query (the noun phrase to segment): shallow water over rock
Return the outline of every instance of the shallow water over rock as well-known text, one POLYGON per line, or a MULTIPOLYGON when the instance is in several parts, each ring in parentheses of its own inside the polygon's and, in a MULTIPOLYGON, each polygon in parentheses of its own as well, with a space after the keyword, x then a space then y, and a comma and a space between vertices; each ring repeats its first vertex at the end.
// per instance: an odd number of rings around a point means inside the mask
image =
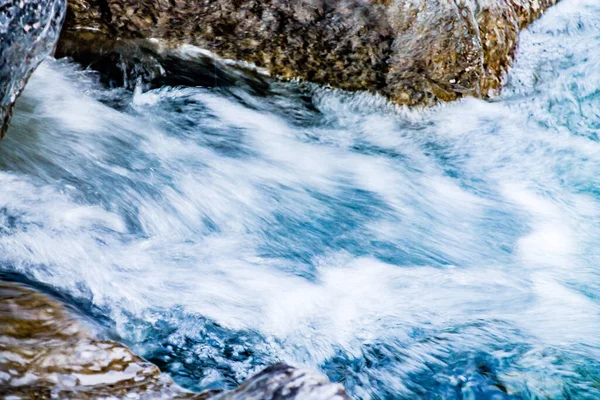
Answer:
POLYGON ((13 105, 23 88, 33 70, 48 56, 53 49, 58 38, 66 10, 66 0, 23 0, 21 1, 3 1, 0 5, 0 139, 5 134, 11 114, 13 105))
POLYGON ((192 394, 177 387, 168 376, 161 374, 157 367, 132 354, 127 348, 113 341, 96 339, 63 305, 45 295, 18 284, 0 281, 0 394, 6 398, 71 398, 86 399, 130 397, 135 398, 151 395, 155 398, 191 398, 192 394))
POLYGON ((0 269, 53 288, 100 326, 188 389, 232 389, 267 366, 279 361, 320 370, 356 398, 597 398, 600 394, 599 223, 600 219, 599 56, 592 49, 600 45, 600 10, 595 0, 564 0, 521 36, 521 51, 503 96, 492 103, 473 99, 421 112, 403 110, 374 95, 348 93, 300 83, 270 83, 266 93, 256 93, 244 85, 157 88, 146 92, 103 88, 93 74, 65 61, 48 61, 34 74, 16 109, 11 130, 0 146, 0 269))
POLYGON ((281 400, 288 399, 343 400, 348 398, 341 385, 331 383, 324 377, 309 371, 297 369, 281 364, 271 366, 247 381, 239 388, 231 392, 207 391, 197 394, 182 389, 156 367, 132 353, 129 349, 114 341, 101 339, 82 324, 76 313, 48 295, 14 282, 0 281, 0 395, 8 399, 56 399, 145 399, 186 399, 207 400, 266 399, 281 400))

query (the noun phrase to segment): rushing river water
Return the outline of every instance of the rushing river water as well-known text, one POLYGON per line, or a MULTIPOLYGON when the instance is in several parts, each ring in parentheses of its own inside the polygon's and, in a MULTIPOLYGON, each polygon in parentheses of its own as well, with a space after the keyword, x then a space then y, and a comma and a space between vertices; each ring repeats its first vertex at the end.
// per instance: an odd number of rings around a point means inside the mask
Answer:
POLYGON ((351 94, 299 83, 274 84, 266 97, 243 87, 165 87, 141 93, 101 87, 93 74, 65 61, 47 61, 34 75, 20 101, 6 139, 0 142, 0 270, 57 292, 101 324, 107 335, 120 339, 190 389, 231 387, 276 360, 319 369, 358 398, 600 398, 600 17, 600 6, 596 0, 564 0, 521 36, 520 54, 501 98, 491 102, 471 99, 421 112, 398 109, 369 94, 351 94))

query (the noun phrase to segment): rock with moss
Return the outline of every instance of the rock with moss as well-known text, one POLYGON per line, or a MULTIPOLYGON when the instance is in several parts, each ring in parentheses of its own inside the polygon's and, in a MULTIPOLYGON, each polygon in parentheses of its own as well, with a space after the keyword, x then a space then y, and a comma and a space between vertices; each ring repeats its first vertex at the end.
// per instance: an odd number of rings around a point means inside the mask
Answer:
POLYGON ((280 364, 268 368, 246 382, 239 388, 230 392, 208 391, 201 393, 194 393, 181 388, 155 366, 134 354, 126 346, 111 340, 101 340, 80 322, 81 318, 62 304, 47 295, 20 284, 0 281, 0 393, 4 398, 67 399, 146 399, 212 399, 219 400, 254 399, 290 399, 340 400, 349 399, 341 385, 331 383, 321 375, 280 364))
POLYGON ((63 37, 63 55, 77 56, 77 47, 71 46, 86 37, 93 50, 94 37, 124 40, 151 38, 159 39, 168 46, 192 44, 208 50, 223 58, 248 62, 268 70, 272 75, 285 79, 295 78, 348 90, 366 90, 386 96, 398 104, 427 105, 442 101, 451 101, 468 95, 487 98, 498 90, 514 55, 519 32, 558 0, 177 0, 173 1, 123 0, 71 0, 63 37))
POLYGON ((9 0, 0 2, 0 139, 5 134, 14 104, 31 74, 43 59, 53 50, 59 35, 66 8, 66 0, 9 0))

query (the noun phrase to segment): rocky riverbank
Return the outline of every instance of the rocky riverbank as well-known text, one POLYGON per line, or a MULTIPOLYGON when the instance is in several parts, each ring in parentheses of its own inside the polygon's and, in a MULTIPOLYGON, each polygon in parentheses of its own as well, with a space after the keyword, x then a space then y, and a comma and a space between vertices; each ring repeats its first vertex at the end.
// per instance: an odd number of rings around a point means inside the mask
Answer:
MULTIPOLYGON (((60 33, 56 57, 68 57, 102 72, 107 80, 117 84, 125 84, 128 77, 151 81, 165 76, 165 62, 178 69, 183 66, 162 50, 189 44, 208 50, 222 58, 251 63, 282 79, 298 79, 348 90, 365 90, 385 96, 399 105, 430 105, 440 101, 451 101, 466 96, 487 98, 497 92, 513 59, 519 32, 558 0, 310 0, 292 1, 224 0, 212 1, 198 0, 146 2, 139 0, 70 0, 68 4, 64 28, 60 31, 66 6, 64 0, 29 0, 24 2, 11 2, 0 11, 1 58, 0 83, 0 104, 1 136, 5 133, 12 106, 32 71, 53 49, 60 33)), ((183 81, 176 79, 177 84, 198 84, 198 80, 183 81)))
POLYGON ((21 398, 49 399, 53 398, 70 399, 128 398, 181 399, 186 398, 224 400, 251 399, 348 399, 341 385, 331 383, 321 375, 280 364, 269 367, 246 382, 239 388, 230 392, 209 391, 201 393, 193 393, 181 388, 155 366, 132 353, 128 348, 115 341, 100 339, 82 324, 76 314, 51 297, 21 284, 0 281, 0 395, 21 398))

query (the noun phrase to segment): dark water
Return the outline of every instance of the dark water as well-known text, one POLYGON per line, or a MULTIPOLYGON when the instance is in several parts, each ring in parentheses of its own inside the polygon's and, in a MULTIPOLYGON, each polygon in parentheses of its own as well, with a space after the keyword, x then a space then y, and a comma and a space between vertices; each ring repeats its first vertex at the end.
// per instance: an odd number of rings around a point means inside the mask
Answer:
POLYGON ((34 74, 17 108, 11 129, 0 147, 0 269, 56 290, 100 322, 111 337, 116 337, 172 375, 182 385, 194 389, 233 387, 266 365, 278 361, 320 369, 357 398, 503 399, 508 398, 600 398, 600 205, 600 5, 594 0, 564 0, 521 36, 520 54, 502 97, 490 103, 472 99, 422 112, 397 109, 379 98, 298 84, 275 84, 267 97, 243 88, 162 87, 145 93, 103 88, 94 75, 64 61, 48 61, 34 74))

